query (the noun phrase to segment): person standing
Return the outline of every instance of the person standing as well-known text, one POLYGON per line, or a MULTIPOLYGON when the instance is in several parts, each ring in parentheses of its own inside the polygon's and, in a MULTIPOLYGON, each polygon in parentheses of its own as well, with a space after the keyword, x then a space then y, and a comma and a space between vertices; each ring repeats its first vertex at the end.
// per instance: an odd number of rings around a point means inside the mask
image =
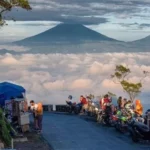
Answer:
POLYGON ((33 107, 35 115, 36 121, 37 121, 37 125, 39 133, 41 133, 42 129, 42 125, 43 115, 43 107, 42 103, 35 104, 33 100, 31 101, 30 102, 31 107, 33 107))
POLYGON ((38 130, 38 127, 37 118, 35 114, 35 108, 37 108, 37 103, 36 105, 32 99, 30 102, 30 110, 32 111, 34 122, 34 129, 37 130, 38 130))

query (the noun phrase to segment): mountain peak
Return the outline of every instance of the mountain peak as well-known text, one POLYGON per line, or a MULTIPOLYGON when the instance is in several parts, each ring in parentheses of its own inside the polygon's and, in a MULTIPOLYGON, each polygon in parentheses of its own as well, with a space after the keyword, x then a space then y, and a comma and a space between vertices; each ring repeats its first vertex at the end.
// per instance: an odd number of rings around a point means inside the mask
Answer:
POLYGON ((39 34, 25 39, 17 42, 17 44, 26 43, 30 44, 34 44, 36 43, 40 44, 65 43, 83 43, 92 42, 109 41, 118 41, 113 39, 112 39, 88 28, 81 24, 62 23, 61 23, 54 27, 44 32, 39 34))

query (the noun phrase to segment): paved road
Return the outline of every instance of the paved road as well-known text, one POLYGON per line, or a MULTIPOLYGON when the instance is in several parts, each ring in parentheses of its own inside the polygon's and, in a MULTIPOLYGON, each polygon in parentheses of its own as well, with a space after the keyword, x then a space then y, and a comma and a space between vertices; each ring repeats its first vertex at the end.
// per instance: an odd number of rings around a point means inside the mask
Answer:
POLYGON ((54 114, 46 113, 45 115, 44 113, 43 128, 43 134, 44 138, 48 141, 53 148, 55 150, 150 150, 150 145, 140 144, 134 144, 130 138, 126 135, 122 135, 122 134, 116 132, 115 129, 101 126, 95 122, 88 120, 84 117, 74 116, 75 115, 54 114))

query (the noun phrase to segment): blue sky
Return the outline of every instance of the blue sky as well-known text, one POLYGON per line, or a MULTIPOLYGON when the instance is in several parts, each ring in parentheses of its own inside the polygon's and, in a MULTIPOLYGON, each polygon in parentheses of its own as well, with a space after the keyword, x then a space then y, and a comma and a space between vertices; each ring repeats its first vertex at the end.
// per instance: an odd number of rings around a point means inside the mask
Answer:
POLYGON ((9 20, 7 20, 8 26, 2 27, 0 30, 0 42, 7 41, 14 41, 22 39, 26 37, 34 35, 53 27, 61 22, 72 23, 78 23, 83 24, 96 31, 116 39, 126 41, 131 41, 139 39, 150 35, 150 17, 149 19, 150 11, 150 1, 148 0, 88 0, 83 0, 85 1, 79 0, 29 0, 32 7, 32 11, 27 11, 19 9, 19 11, 14 10, 6 14, 8 19, 14 18, 18 21, 14 22, 9 20))

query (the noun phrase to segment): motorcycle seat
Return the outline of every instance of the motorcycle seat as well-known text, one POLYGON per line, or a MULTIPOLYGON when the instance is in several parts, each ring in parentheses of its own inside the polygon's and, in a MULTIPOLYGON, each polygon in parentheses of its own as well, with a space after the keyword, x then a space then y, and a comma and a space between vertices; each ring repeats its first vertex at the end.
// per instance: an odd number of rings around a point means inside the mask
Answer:
POLYGON ((140 122, 136 122, 135 124, 137 127, 138 128, 142 131, 145 132, 150 132, 148 126, 140 122))

